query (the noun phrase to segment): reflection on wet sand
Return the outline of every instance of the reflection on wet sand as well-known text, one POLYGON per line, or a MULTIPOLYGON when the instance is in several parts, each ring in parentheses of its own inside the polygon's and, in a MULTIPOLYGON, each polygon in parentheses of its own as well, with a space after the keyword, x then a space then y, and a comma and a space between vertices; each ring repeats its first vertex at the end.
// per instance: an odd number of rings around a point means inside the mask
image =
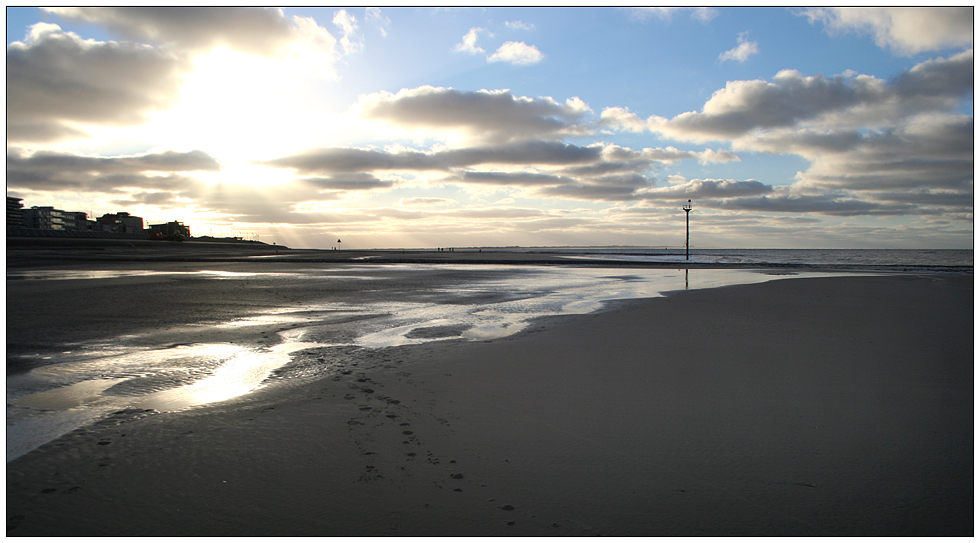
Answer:
MULTIPOLYGON (((274 305, 244 305, 247 311, 227 319, 151 330, 74 346, 71 350, 45 357, 50 364, 7 378, 7 461, 78 426, 126 409, 176 411, 239 397, 261 387, 273 372, 289 363, 300 350, 341 346, 373 349, 448 340, 491 340, 522 332, 535 318, 595 312, 608 301, 659 296, 668 291, 767 281, 772 278, 749 270, 665 270, 631 270, 630 275, 610 275, 610 270, 598 268, 546 267, 431 266, 409 265, 381 267, 359 267, 360 279, 373 278, 372 282, 355 281, 332 297, 274 305), (385 289, 385 281, 393 281, 394 271, 406 277, 446 274, 427 288, 385 289), (190 338, 210 338, 210 342, 194 343, 190 338)), ((263 278, 268 292, 279 285, 277 277, 287 278, 291 285, 321 285, 352 275, 353 266, 324 270, 293 270, 281 273, 187 272, 222 282, 263 278)), ((63 278, 112 280, 146 272, 102 272, 97 270, 20 276, 20 280, 63 278)), ((318 363, 330 366, 329 358, 318 363)))

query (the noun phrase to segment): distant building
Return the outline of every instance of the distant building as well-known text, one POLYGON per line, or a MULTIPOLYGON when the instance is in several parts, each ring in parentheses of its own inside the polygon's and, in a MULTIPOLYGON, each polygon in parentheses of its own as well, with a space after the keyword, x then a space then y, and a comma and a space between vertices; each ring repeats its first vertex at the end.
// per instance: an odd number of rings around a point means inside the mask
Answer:
POLYGON ((150 225, 151 239, 185 239, 191 237, 189 228, 181 222, 174 221, 166 223, 150 225))
POLYGON ((7 196, 6 201, 7 199, 6 212, 6 222, 7 226, 24 226, 24 213, 22 199, 7 196))
POLYGON ((46 230, 65 230, 64 219, 64 211, 48 206, 35 206, 24 211, 24 226, 31 228, 46 230))
POLYGON ((144 229, 144 221, 142 217, 133 216, 126 212, 120 212, 112 214, 105 214, 96 220, 96 226, 99 231, 128 234, 141 233, 144 229))
POLYGON ((63 221, 65 230, 76 231, 82 231, 84 232, 97 230, 95 221, 88 220, 86 212, 73 212, 65 211, 63 214, 63 221))

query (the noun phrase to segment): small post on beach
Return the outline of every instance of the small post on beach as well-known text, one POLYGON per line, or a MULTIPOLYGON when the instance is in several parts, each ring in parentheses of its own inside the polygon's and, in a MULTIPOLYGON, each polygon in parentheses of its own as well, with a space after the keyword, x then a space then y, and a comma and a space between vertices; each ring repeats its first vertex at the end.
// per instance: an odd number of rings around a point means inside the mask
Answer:
POLYGON ((687 204, 683 206, 683 209, 686 213, 686 226, 685 259, 689 260, 689 216, 692 207, 690 198, 687 204))

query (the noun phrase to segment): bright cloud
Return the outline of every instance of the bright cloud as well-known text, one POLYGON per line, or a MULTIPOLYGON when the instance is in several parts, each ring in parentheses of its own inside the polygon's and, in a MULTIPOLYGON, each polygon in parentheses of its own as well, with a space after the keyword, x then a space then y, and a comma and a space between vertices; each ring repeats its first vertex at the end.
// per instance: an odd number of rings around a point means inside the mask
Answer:
POLYGON ((630 8, 631 16, 634 20, 645 21, 654 17, 669 23, 675 14, 684 11, 689 12, 691 18, 702 23, 708 23, 720 13, 716 9, 708 8, 654 7, 653 7, 639 7, 635 8, 630 8))
POLYGON ((484 28, 473 27, 462 37, 462 41, 454 47, 454 51, 464 52, 473 54, 486 52, 485 50, 477 45, 477 41, 479 37, 479 32, 486 32, 484 28))
POLYGON ((518 20, 516 21, 507 21, 504 23, 506 27, 512 30, 532 30, 536 27, 532 24, 523 22, 523 21, 518 20))
POLYGON ((303 8, 7 8, 24 32, 7 43, 7 190, 30 205, 58 205, 70 210, 128 211, 152 219, 260 232, 264 239, 306 247, 341 237, 348 246, 436 246, 467 240, 467 244, 675 244, 680 201, 695 200, 704 242, 725 246, 779 239, 778 245, 850 246, 888 242, 892 246, 971 246, 973 242, 973 81, 972 8, 826 8, 782 11, 759 7, 780 31, 757 24, 759 11, 735 8, 626 8, 444 10, 303 8), (731 50, 723 32, 743 28, 731 50), (507 39, 532 33, 537 46, 507 39), (843 55, 838 45, 845 33, 850 41, 843 55), (883 63, 881 47, 896 54, 883 63))
POLYGON ((872 35, 878 45, 904 55, 908 55, 950 47, 973 46, 973 7, 941 7, 933 8, 911 7, 847 7, 843 8, 812 8, 802 12, 812 23, 823 22, 829 32, 858 32, 872 35))
POLYGON ((746 33, 742 32, 738 37, 738 46, 719 55, 719 61, 735 60, 743 63, 750 56, 759 53, 758 42, 748 41, 746 37, 746 33))
POLYGON ((516 65, 526 65, 538 63, 544 59, 545 55, 532 45, 528 45, 523 42, 508 41, 499 47, 495 53, 488 57, 488 62, 504 62, 516 65))

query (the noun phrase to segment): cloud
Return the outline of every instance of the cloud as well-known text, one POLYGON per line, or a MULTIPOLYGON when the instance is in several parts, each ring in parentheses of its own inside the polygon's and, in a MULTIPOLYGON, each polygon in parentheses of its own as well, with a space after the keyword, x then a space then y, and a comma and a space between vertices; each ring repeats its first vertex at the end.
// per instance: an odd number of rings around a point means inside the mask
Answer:
MULTIPOLYGON (((847 74, 827 78, 821 75, 805 76, 794 70, 781 70, 771 82, 757 80, 728 82, 725 88, 715 92, 700 112, 687 112, 670 119, 653 116, 646 121, 648 129, 676 139, 691 141, 735 139, 753 132, 804 125, 840 127, 849 123, 867 127, 898 126, 906 118, 929 111, 941 112, 953 108, 973 91, 973 51, 969 50, 946 59, 937 59, 924 62, 888 81, 869 76, 847 74)), ((603 126, 635 130, 639 119, 625 110, 613 110, 601 116, 603 126)))
POLYGON ((829 79, 819 75, 806 77, 794 70, 783 70, 770 82, 759 80, 728 82, 725 88, 715 92, 705 104, 701 112, 687 112, 668 120, 657 117, 648 121, 653 130, 678 139, 698 141, 735 138, 753 130, 792 126, 801 121, 814 118, 826 112, 845 109, 874 99, 876 94, 880 94, 880 85, 867 84, 863 81, 853 82, 841 76, 829 79))
POLYGON ((458 177, 451 179, 465 184, 482 184, 502 186, 525 186, 529 187, 538 186, 556 185, 566 183, 573 183, 574 179, 562 176, 530 172, 494 172, 472 171, 461 171, 458 177))
POLYGON ((63 18, 100 25, 129 40, 185 49, 200 50, 222 46, 257 55, 277 54, 284 51, 296 37, 297 30, 292 21, 278 8, 150 7, 59 7, 46 10, 63 18))
POLYGON ((759 53, 758 42, 748 41, 746 37, 747 33, 743 32, 738 35, 738 46, 719 55, 719 61, 735 60, 741 62, 747 60, 749 56, 759 53))
POLYGON ((478 27, 473 27, 462 37, 462 41, 453 48, 453 51, 464 52, 474 54, 486 52, 485 50, 476 44, 479 36, 479 32, 486 32, 485 29, 478 27))
POLYGON ((287 17, 279 9, 247 8, 50 8, 51 13, 67 19, 100 25, 130 41, 106 41, 86 40, 53 24, 41 23, 33 25, 24 41, 11 43, 7 49, 7 141, 41 143, 89 137, 87 126, 133 126, 147 123, 150 114, 171 109, 181 97, 181 86, 194 68, 193 57, 220 46, 265 56, 278 56, 303 63, 304 69, 334 77, 333 66, 337 58, 360 47, 352 37, 357 28, 354 19, 341 10, 335 19, 345 31, 341 39, 342 51, 336 51, 337 40, 311 18, 287 17))
POLYGON ((363 40, 357 35, 358 27, 355 17, 342 9, 336 12, 332 21, 334 25, 340 29, 342 34, 339 40, 344 53, 347 54, 361 50, 363 47, 363 40))
POLYGON ((546 57, 534 45, 528 45, 523 42, 508 41, 499 47, 495 53, 488 57, 488 62, 506 62, 515 65, 525 65, 534 64, 541 61, 546 57))
POLYGON ((54 151, 40 151, 30 154, 15 148, 8 148, 6 162, 7 186, 35 190, 62 190, 108 192, 125 187, 145 189, 155 188, 180 191, 183 186, 191 186, 197 182, 193 178, 173 174, 179 172, 219 171, 221 167, 217 160, 200 150, 185 153, 170 151, 132 155, 106 156, 90 156, 54 151))
POLYGON ((860 8, 848 7, 844 8, 812 8, 799 12, 808 18, 811 24, 822 22, 831 34, 849 32, 872 35, 878 47, 890 49, 899 54, 908 56, 927 51, 934 51, 949 47, 973 46, 973 7, 868 7, 860 8))
POLYGON ((504 23, 506 27, 512 30, 532 30, 535 28, 535 24, 525 23, 519 20, 518 20, 516 21, 507 21, 504 23))
POLYGON ((503 165, 548 164, 560 165, 591 162, 600 159, 601 148, 596 147, 582 147, 556 142, 526 142, 518 144, 443 150, 428 153, 404 148, 395 152, 345 147, 315 148, 288 156, 257 163, 266 166, 280 168, 290 168, 304 174, 332 175, 338 173, 388 171, 448 171, 452 169, 492 164, 503 165))
POLYGON ((188 68, 187 62, 179 56, 133 44, 84 40, 74 33, 64 32, 56 25, 39 23, 32 26, 25 42, 14 42, 7 46, 7 142, 42 142, 85 136, 84 125, 128 126, 146 123, 148 113, 163 110, 173 105, 179 96, 180 85, 188 68))
POLYGON ((705 24, 709 22, 718 15, 718 11, 714 9, 703 7, 693 8, 671 7, 636 7, 634 8, 629 8, 630 18, 634 20, 645 22, 654 17, 666 22, 670 22, 675 14, 684 11, 690 10, 690 14, 691 18, 705 24))
MULTIPOLYGON (((728 140, 734 151, 797 155, 811 162, 807 170, 798 172, 791 192, 745 196, 717 196, 728 210, 791 213, 815 213, 844 216, 928 215, 940 212, 941 204, 964 214, 970 210, 952 204, 972 198, 974 176, 973 117, 956 112, 973 96, 973 49, 952 56, 924 61, 888 80, 848 72, 836 77, 804 76, 797 71, 783 70, 771 81, 735 81, 713 94, 700 111, 684 113, 669 119, 653 116, 644 120, 624 108, 605 108, 599 118, 601 128, 637 132, 645 122, 646 129, 682 141, 728 140), (906 199, 885 198, 907 190, 906 199)), ((651 195, 680 195, 695 188, 688 182, 643 191, 651 195)), ((697 190, 706 191, 709 185, 701 184, 697 190)), ((727 187, 750 188, 748 184, 727 187)))
POLYGON ((169 151, 107 157, 82 155, 55 151, 39 151, 28 155, 16 149, 7 149, 7 168, 28 168, 35 171, 54 171, 79 173, 88 172, 114 173, 197 171, 217 171, 221 168, 218 161, 203 151, 180 152, 169 151))
POLYGON ((363 46, 362 39, 358 36, 356 19, 344 10, 336 11, 332 21, 340 31, 339 41, 311 17, 286 16, 280 8, 242 7, 238 8, 220 7, 111 7, 83 8, 49 8, 52 13, 65 18, 99 25, 133 42, 148 43, 159 49, 182 55, 193 56, 204 54, 221 47, 248 54, 272 58, 296 60, 306 65, 306 69, 335 78, 334 65, 341 56, 360 50, 363 46))
POLYGON ((881 203, 866 201, 851 197, 842 197, 831 195, 802 195, 780 194, 773 196, 763 196, 752 198, 737 198, 714 204, 716 208, 728 210, 785 213, 809 213, 834 216, 893 216, 913 214, 917 209, 913 205, 898 203, 881 203))
POLYGON ((380 189, 391 189, 396 183, 392 180, 383 180, 366 173, 355 173, 323 178, 304 178, 300 181, 322 190, 347 191, 358 191, 380 189))
POLYGON ((338 174, 377 172, 448 172, 474 168, 494 166, 505 170, 480 178, 469 178, 484 183, 490 179, 520 179, 524 183, 539 184, 547 180, 554 183, 567 182, 554 175, 567 175, 592 178, 611 174, 634 173, 682 160, 714 161, 719 162, 738 160, 737 156, 726 151, 685 151, 674 148, 646 148, 638 151, 614 145, 601 145, 579 146, 551 141, 530 141, 518 143, 454 149, 444 149, 428 152, 405 148, 391 151, 365 148, 337 147, 314 148, 295 154, 256 163, 268 167, 292 169, 303 175, 318 175, 332 178, 338 174), (529 172, 529 168, 544 168, 552 170, 547 176, 529 172), (512 168, 524 168, 520 174, 514 173, 512 168))
POLYGON ((391 19, 383 15, 380 8, 374 7, 367 7, 365 10, 365 21, 370 22, 377 25, 378 30, 383 37, 388 37, 388 32, 387 28, 391 23, 391 19))
POLYGON ((170 203, 180 204, 176 199, 178 195, 176 193, 165 191, 160 192, 139 192, 130 194, 128 198, 124 199, 114 199, 110 200, 111 203, 120 207, 131 207, 141 205, 149 205, 161 207, 167 207, 170 203))
POLYGON ((434 197, 408 197, 399 199, 398 204, 399 206, 410 207, 438 207, 448 205, 453 205, 457 204, 456 200, 448 198, 434 197))
POLYGON ((884 190, 926 188, 941 188, 972 192, 974 172, 974 125, 972 116, 937 116, 929 115, 916 118, 906 126, 899 129, 859 135, 855 144, 839 152, 820 152, 797 148, 796 152, 812 159, 811 168, 797 175, 801 185, 831 189, 867 190, 884 190))
POLYGON ((293 169, 298 175, 317 176, 305 179, 319 188, 349 190, 379 188, 377 178, 383 173, 396 174, 442 173, 442 177, 429 177, 428 182, 436 184, 454 184, 466 187, 495 187, 529 190, 532 197, 552 197, 593 200, 625 200, 642 198, 641 192, 655 183, 649 172, 680 160, 716 161, 739 160, 728 151, 686 151, 673 148, 647 148, 636 150, 609 144, 596 144, 585 147, 550 141, 528 141, 512 144, 454 149, 442 149, 426 152, 410 149, 384 150, 341 147, 318 148, 260 163, 264 166, 293 169))
POLYGON ((538 196, 553 198, 572 199, 590 201, 630 201, 639 199, 638 187, 631 183, 624 184, 602 183, 577 183, 573 184, 542 188, 535 191, 538 196))
POLYGON ((715 9, 703 7, 692 8, 691 18, 700 22, 704 23, 708 23, 717 16, 719 12, 715 9))
POLYGON ((756 180, 749 180, 741 181, 729 179, 695 179, 681 183, 673 184, 668 186, 653 188, 643 191, 643 195, 650 199, 677 199, 734 198, 767 194, 773 192, 773 187, 756 180))
POLYGON ((395 94, 383 92, 362 96, 351 109, 362 118, 384 122, 407 130, 434 129, 461 132, 472 138, 498 142, 546 137, 553 138, 587 133, 592 130, 582 123, 591 112, 587 105, 578 98, 571 98, 562 104, 549 97, 533 98, 515 95, 506 90, 457 91, 453 89, 424 86, 413 89, 404 89, 395 94))

